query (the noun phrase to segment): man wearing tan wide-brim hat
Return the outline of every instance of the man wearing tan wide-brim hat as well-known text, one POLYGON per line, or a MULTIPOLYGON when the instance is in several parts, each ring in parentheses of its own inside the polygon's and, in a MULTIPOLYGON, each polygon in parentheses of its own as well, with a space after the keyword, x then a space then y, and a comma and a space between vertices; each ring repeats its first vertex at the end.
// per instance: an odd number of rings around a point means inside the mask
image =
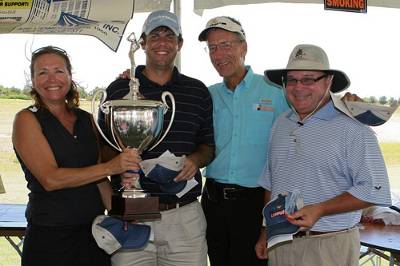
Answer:
MULTIPOLYGON (((371 126, 376 126, 381 125, 387 121, 395 111, 399 105, 389 106, 377 105, 363 102, 357 95, 347 92, 345 96, 342 100, 334 93, 339 93, 350 87, 350 81, 348 77, 343 71, 332 69, 330 69, 328 57, 324 51, 318 47, 311 45, 302 44, 297 46, 292 52, 286 69, 266 70, 264 74, 268 82, 285 87, 284 78, 288 71, 293 70, 319 70, 323 72, 327 75, 331 75, 332 81, 330 85, 330 90, 326 89, 326 96, 330 96, 332 99, 335 107, 349 116, 356 119, 362 123, 371 126)), ((319 108, 322 104, 320 102, 319 108)))
MULTIPOLYGON (((267 70, 265 74, 267 80, 284 88, 286 97, 292 109, 279 116, 275 122, 271 134, 268 154, 264 171, 259 181, 260 185, 266 189, 267 199, 273 199, 279 194, 298 191, 304 201, 304 207, 292 213, 283 214, 289 222, 299 227, 300 231, 293 235, 291 241, 285 242, 268 249, 268 242, 272 240, 265 232, 261 233, 256 248, 257 257, 264 258, 268 256, 270 265, 297 265, 301 266, 334 265, 358 265, 359 249, 359 234, 356 225, 360 220, 361 209, 373 205, 391 206, 390 189, 387 173, 381 152, 376 137, 370 128, 335 108, 330 93, 343 91, 351 83, 344 72, 330 68, 328 57, 323 49, 314 45, 303 44, 295 47, 289 58, 287 69, 267 70)), ((280 233, 268 231, 274 235, 280 233)))

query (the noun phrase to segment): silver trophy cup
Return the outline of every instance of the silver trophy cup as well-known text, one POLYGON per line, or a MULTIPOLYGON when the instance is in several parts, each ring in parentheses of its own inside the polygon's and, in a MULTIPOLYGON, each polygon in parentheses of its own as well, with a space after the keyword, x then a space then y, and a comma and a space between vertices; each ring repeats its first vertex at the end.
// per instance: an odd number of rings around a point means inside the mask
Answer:
MULTIPOLYGON (((94 117, 95 124, 101 135, 112 147, 121 152, 126 148, 136 148, 140 154, 144 151, 152 149, 160 143, 169 131, 174 119, 175 113, 175 101, 173 95, 169 92, 163 92, 161 96, 162 101, 146 100, 139 92, 139 82, 135 76, 134 52, 140 47, 133 33, 128 38, 131 43, 131 48, 129 54, 131 61, 129 92, 123 99, 106 101, 107 95, 106 91, 101 89, 96 91, 93 96, 92 103, 92 113, 94 117), (161 137, 164 121, 164 116, 170 107, 168 105, 166 101, 167 96, 169 98, 172 106, 171 118, 167 128, 161 137), (97 121, 97 115, 100 110, 104 115, 105 125, 110 136, 111 140, 107 138, 97 121), (96 100, 101 95, 100 103, 96 107, 96 100)), ((142 221, 159 219, 160 217, 158 197, 153 197, 148 195, 138 188, 126 189, 119 195, 112 195, 112 207, 110 214, 121 218, 125 220, 137 220, 142 221)))

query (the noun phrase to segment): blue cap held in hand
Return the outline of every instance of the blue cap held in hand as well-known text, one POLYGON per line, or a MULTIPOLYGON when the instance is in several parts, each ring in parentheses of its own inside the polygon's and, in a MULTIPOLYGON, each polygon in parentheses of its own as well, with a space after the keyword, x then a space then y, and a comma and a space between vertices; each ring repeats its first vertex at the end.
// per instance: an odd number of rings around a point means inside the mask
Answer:
POLYGON ((181 171, 175 171, 167 168, 159 164, 156 164, 154 168, 147 174, 147 177, 152 181, 158 184, 161 190, 164 192, 171 194, 175 194, 180 192, 185 187, 187 182, 186 180, 178 182, 175 182, 174 179, 179 173, 181 171))
POLYGON ((92 233, 96 242, 101 249, 105 250, 109 255, 120 249, 138 249, 144 247, 149 240, 151 228, 148 225, 127 223, 125 228, 124 221, 110 216, 101 215, 96 217, 92 224, 92 233))

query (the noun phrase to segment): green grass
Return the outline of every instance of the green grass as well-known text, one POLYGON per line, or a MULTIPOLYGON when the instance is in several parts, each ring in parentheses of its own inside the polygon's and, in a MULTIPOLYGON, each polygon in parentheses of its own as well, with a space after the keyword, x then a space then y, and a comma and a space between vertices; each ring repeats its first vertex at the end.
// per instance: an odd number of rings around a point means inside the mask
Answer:
MULTIPOLYGON (((31 100, 22 100, 0 99, 0 172, 6 192, 5 194, 0 194, 0 203, 26 203, 28 199, 27 197, 28 191, 26 187, 26 182, 22 171, 12 148, 11 136, 13 120, 16 113, 32 104, 31 100)), ((18 254, 4 237, 0 237, 0 266, 12 266, 20 265, 20 258, 18 254)), ((90 109, 90 102, 82 101, 80 106, 87 111, 90 109)), ((17 237, 12 239, 18 241, 17 237)))
MULTIPOLYGON (((385 162, 388 165, 400 165, 400 142, 398 143, 380 143, 380 145, 382 152, 384 156, 385 162)), ((400 140, 400 131, 399 133, 399 142, 400 140)))
MULTIPOLYGON (((26 203, 28 191, 26 188, 26 184, 23 173, 21 169, 12 147, 11 135, 12 131, 12 125, 15 114, 19 111, 31 105, 33 103, 29 100, 22 100, 0 99, 0 174, 1 174, 3 183, 7 193, 4 194, 0 194, 0 203, 26 203)), ((84 110, 89 110, 90 102, 82 101, 81 105, 84 110)))
MULTIPOLYGON (((21 261, 18 253, 12 247, 9 243, 4 237, 0 237, 0 251, 1 249, 0 256, 0 266, 14 266, 21 265, 21 261)), ((17 244, 18 242, 18 238, 13 238, 17 244)))
MULTIPOLYGON (((400 142, 396 142, 397 143, 380 143, 380 145, 384 158, 387 168, 390 181, 391 187, 400 191, 400 142)), ((400 135, 399 137, 399 141, 400 141, 400 135)))
MULTIPOLYGON (((0 99, 0 172, 6 190, 6 194, 0 194, 0 203, 26 203, 28 191, 26 188, 26 182, 12 148, 11 139, 12 125, 15 114, 20 110, 32 104, 31 100, 20 100, 0 99)), ((399 143, 380 143, 381 148, 386 162, 392 188, 396 188, 400 190, 400 136, 399 143)), ((20 259, 17 253, 4 238, 0 237, 0 266, 9 266, 20 265, 20 259)), ((80 106, 88 112, 90 109, 90 102, 82 101, 80 106)), ((395 115, 400 117, 400 108, 395 115)), ((389 265, 383 260, 381 265, 389 265)))

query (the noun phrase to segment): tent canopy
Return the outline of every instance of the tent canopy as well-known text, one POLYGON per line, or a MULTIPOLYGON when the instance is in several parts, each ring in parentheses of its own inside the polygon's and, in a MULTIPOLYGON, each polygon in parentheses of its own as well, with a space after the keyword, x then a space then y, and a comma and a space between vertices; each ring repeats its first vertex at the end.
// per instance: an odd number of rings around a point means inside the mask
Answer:
MULTIPOLYGON (((322 4, 325 2, 322 0, 194 0, 194 11, 198 14, 202 14, 203 10, 221 7, 229 5, 243 5, 249 4, 272 3, 307 3, 322 4)), ((382 7, 393 8, 400 8, 400 0, 366 0, 369 7, 370 6, 382 7)))
POLYGON ((134 12, 138 13, 141 12, 151 12, 151 11, 160 9, 165 10, 170 10, 170 8, 172 0, 135 0, 134 3, 134 12))

